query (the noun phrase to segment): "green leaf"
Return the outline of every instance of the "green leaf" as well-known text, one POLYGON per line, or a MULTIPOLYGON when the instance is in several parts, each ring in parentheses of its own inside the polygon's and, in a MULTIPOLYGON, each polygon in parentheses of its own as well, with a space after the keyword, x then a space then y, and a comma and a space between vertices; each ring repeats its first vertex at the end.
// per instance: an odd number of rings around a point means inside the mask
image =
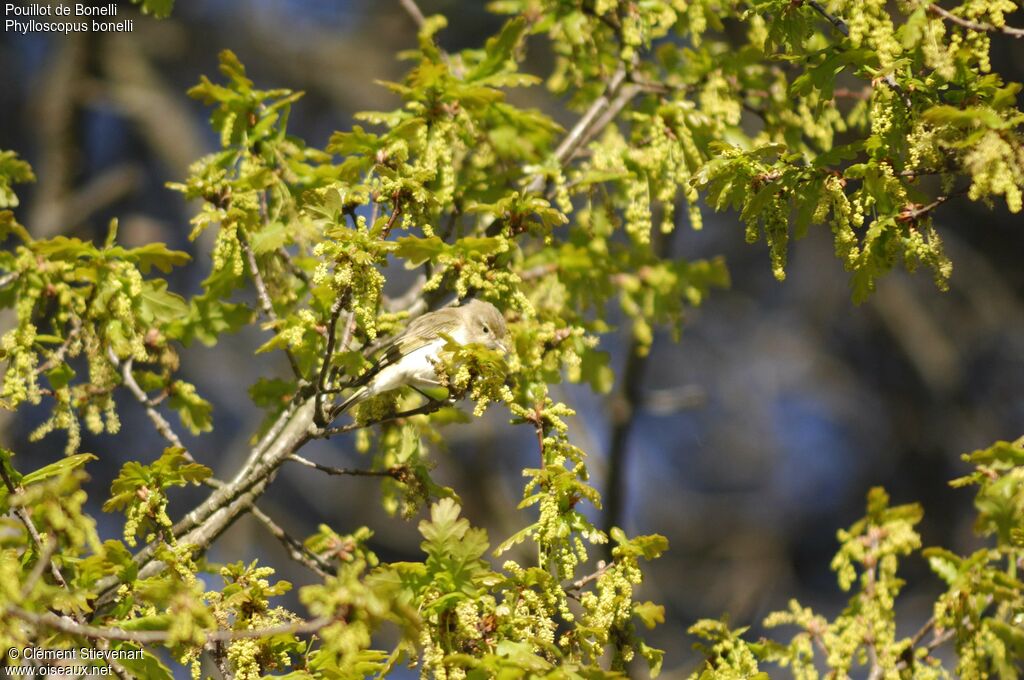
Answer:
POLYGON ((155 267, 164 273, 169 273, 173 267, 185 264, 191 260, 191 255, 182 251, 176 251, 169 249, 165 243, 154 242, 137 248, 127 249, 120 247, 109 248, 106 252, 110 257, 118 257, 136 263, 143 273, 149 273, 152 267, 155 267))
POLYGON ((162 279, 153 279, 144 282, 140 296, 140 317, 148 323, 155 321, 161 324, 168 324, 179 320, 186 316, 189 310, 189 306, 181 296, 167 291, 167 282, 162 279))
POLYGON ((196 394, 195 386, 187 382, 179 380, 170 385, 168 403, 171 408, 178 411, 182 424, 194 434, 198 434, 212 429, 212 404, 196 394))
POLYGON ((129 671, 130 677, 139 678, 145 678, 149 680, 173 680, 174 676, 158 657, 136 645, 128 643, 118 643, 111 648, 133 653, 123 655, 130 658, 118 658, 117 663, 129 671))
POLYGON ((488 39, 484 49, 486 56, 466 77, 466 81, 478 81, 493 75, 507 67, 512 60, 511 68, 515 66, 513 59, 514 51, 521 41, 527 28, 527 23, 524 17, 516 17, 505 24, 499 34, 488 39))
POLYGON ((117 238, 119 222, 118 222, 117 218, 112 218, 108 224, 108 233, 104 243, 104 248, 108 249, 114 247, 117 238))
POLYGON ((353 155, 373 155, 387 142, 377 135, 367 132, 360 125, 354 125, 350 132, 335 132, 331 137, 327 146, 327 152, 344 156, 353 155))
POLYGON ((99 257, 100 253, 92 244, 73 237, 57 236, 50 239, 35 241, 32 246, 36 252, 44 257, 55 260, 74 260, 89 257, 99 257))
POLYGON ((940 548, 928 548, 922 551, 922 555, 928 560, 929 565, 934 572, 938 575, 950 586, 954 585, 960 576, 961 558, 950 551, 940 548))
POLYGON ((288 240, 288 229, 284 222, 275 221, 268 224, 258 231, 253 234, 251 243, 254 253, 258 254, 262 254, 274 251, 286 244, 288 240))
POLYGON ((166 330, 168 335, 179 340, 187 346, 197 339, 205 345, 212 346, 216 344, 221 334, 235 332, 250 323, 254 316, 255 312, 243 303, 227 303, 216 295, 204 294, 191 299, 188 314, 169 325, 166 330))
POLYGON ((161 19, 169 17, 172 11, 174 4, 174 0, 131 0, 136 4, 141 6, 142 11, 146 14, 150 14, 156 18, 161 19))
POLYGON ((23 243, 28 244, 32 243, 32 238, 26 229, 15 220, 14 215, 10 210, 0 210, 0 240, 5 240, 8 236, 13 234, 23 243))
POLYGON ((449 248, 440 238, 433 236, 424 238, 412 236, 406 236, 396 239, 397 247, 394 252, 397 257, 407 260, 409 265, 417 266, 428 260, 435 258, 449 248))
POLYGON ((98 457, 90 453, 80 453, 63 458, 51 464, 24 475, 21 480, 22 486, 27 485, 58 476, 82 466, 87 462, 91 460, 98 460, 98 457))
MULTIPOLYGON (((651 679, 659 677, 661 672, 665 651, 651 647, 641 640, 639 643, 639 647, 638 651, 648 664, 651 679)), ((749 680, 769 680, 769 676, 765 673, 758 673, 749 680)))
POLYGON ((1009 126, 996 111, 989 108, 981 107, 959 108, 947 105, 938 105, 927 110, 921 115, 924 120, 932 123, 950 125, 956 127, 965 127, 982 126, 994 129, 1003 129, 1009 126))
POLYGON ((75 375, 75 371, 67 364, 62 362, 57 366, 46 373, 47 378, 54 390, 58 390, 68 385, 75 375))
POLYGON ((640 619, 648 629, 653 629, 656 625, 664 623, 665 619, 665 607, 654 603, 650 601, 636 604, 633 609, 634 615, 640 619))
POLYGON ((10 208, 19 206, 18 197, 11 188, 14 184, 31 182, 35 181, 35 177, 29 164, 19 158, 14 151, 0 151, 0 208, 10 208))

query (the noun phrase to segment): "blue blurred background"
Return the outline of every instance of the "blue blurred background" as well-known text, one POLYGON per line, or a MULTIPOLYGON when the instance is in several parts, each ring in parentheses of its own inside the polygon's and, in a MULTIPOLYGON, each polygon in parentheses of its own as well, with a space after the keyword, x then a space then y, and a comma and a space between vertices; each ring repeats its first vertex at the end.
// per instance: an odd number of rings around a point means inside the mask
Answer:
MULTIPOLYGON (((866 304, 851 305, 846 275, 832 253, 831 235, 821 228, 792 246, 787 282, 773 280, 763 245, 747 246, 734 215, 707 216, 704 231, 677 230, 670 247, 681 257, 726 256, 734 284, 691 315, 680 343, 660 335, 638 379, 639 407, 626 441, 621 522, 630 533, 663 533, 672 549, 652 567, 643 596, 667 605, 668 621, 651 635, 654 645, 667 649, 666 676, 686 675, 697 662, 684 628, 698 618, 729 613, 734 623, 753 623, 794 596, 832 617, 846 602, 827 566, 836 547, 835 531, 860 517, 868 488, 884 484, 897 502, 921 501, 925 504, 924 543, 966 550, 972 547, 970 492, 950 490, 946 481, 964 471, 959 454, 1024 432, 1024 240, 1021 218, 961 201, 944 205, 935 218, 956 267, 949 293, 938 293, 928 275, 891 274, 866 304)), ((112 216, 120 217, 122 239, 132 246, 160 239, 195 255, 195 263, 172 274, 171 287, 184 295, 196 291, 208 268, 209 241, 187 242, 188 220, 195 208, 163 185, 185 177, 189 163, 217 146, 203 107, 183 94, 203 74, 215 75, 219 49, 235 50, 259 86, 303 89, 307 95, 294 109, 289 130, 321 148, 333 130, 348 128, 354 111, 395 107, 397 100, 374 80, 400 78, 404 67, 394 54, 415 44, 414 24, 394 1, 252 0, 180 0, 171 20, 155 22, 121 1, 120 18, 136 18, 133 34, 0 35, 0 148, 15 150, 33 164, 40 181, 23 189, 18 216, 37 237, 65 234, 98 239, 112 216)), ((521 468, 534 463, 532 436, 493 410, 481 422, 449 429, 448 449, 436 451, 438 480, 457 489, 473 522, 487 528, 495 545, 528 520, 515 507, 522 490, 521 468)), ((183 373, 215 407, 215 432, 186 442, 200 460, 225 477, 240 464, 260 415, 244 392, 261 375, 285 375, 278 359, 252 355, 266 335, 252 328, 211 348, 193 346, 183 352, 183 373)), ((376 481, 325 476, 304 468, 284 468, 261 505, 295 536, 309 535, 322 520, 343 533, 364 524, 376 529, 375 547, 384 559, 416 559, 419 540, 414 524, 382 513, 376 481)), ((119 466, 111 458, 152 460, 163 447, 136 403, 122 396, 123 432, 115 438, 86 439, 82 449, 107 452, 103 464, 92 464, 89 491, 98 506, 119 466)), ((556 386, 556 396, 578 409, 572 436, 590 455, 596 486, 605 489, 616 399, 574 386, 556 386)), ((299 586, 311 579, 260 526, 245 519, 232 528, 210 556, 216 561, 261 558, 299 586)), ((450 17, 441 42, 449 50, 479 45, 502 23, 477 1, 424 2, 423 9, 450 17)), ((27 438, 43 411, 0 415, 0 443, 18 450, 22 468, 32 468, 62 455, 62 434, 29 445, 27 438)), ((912 632, 929 614, 929 601, 940 588, 921 558, 904 565, 909 584, 899 603, 901 631, 912 632)), ((364 466, 349 439, 309 446, 307 456, 334 465, 364 466)), ((1022 79, 1024 43, 998 44, 993 65, 1010 80, 1022 79)), ((516 94, 518 102, 542 108, 567 125, 573 115, 540 87, 516 94)), ((627 340, 611 335, 603 342, 618 369, 626 365, 627 340)), ((185 490, 173 499, 179 513, 204 496, 201 490, 185 490)), ((97 509, 104 537, 120 535, 120 522, 97 509)), ((530 69, 544 75, 550 59, 542 47, 532 51, 530 69)))

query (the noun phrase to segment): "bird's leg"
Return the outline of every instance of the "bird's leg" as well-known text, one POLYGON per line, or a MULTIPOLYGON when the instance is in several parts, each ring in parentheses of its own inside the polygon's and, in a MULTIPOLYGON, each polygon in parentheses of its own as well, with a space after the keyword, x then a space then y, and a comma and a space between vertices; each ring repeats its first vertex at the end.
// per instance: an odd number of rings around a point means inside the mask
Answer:
POLYGON ((412 389, 428 400, 431 401, 436 401, 436 399, 419 388, 414 385, 409 385, 412 389))
MULTIPOLYGON (((441 398, 432 395, 415 385, 410 384, 409 387, 421 395, 430 403, 436 403, 441 402, 453 404, 456 400, 449 390, 445 397, 441 398)), ((435 383, 436 387, 440 387, 440 383, 435 383)))

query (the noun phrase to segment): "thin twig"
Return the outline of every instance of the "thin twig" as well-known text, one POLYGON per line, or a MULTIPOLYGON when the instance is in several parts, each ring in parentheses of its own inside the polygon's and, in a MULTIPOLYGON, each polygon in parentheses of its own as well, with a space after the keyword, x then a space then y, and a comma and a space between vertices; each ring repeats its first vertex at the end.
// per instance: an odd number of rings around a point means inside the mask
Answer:
POLYGON ((879 660, 876 647, 873 641, 866 645, 870 666, 869 674, 867 680, 881 680, 884 675, 884 670, 879 660))
POLYGON ((933 637, 925 647, 928 654, 929 654, 937 648, 949 640, 955 635, 955 629, 950 628, 944 630, 940 633, 935 634, 933 637))
POLYGON ((972 21, 958 16, 947 10, 935 3, 932 3, 927 6, 928 11, 939 16, 945 20, 970 30, 981 32, 1001 33, 1008 36, 1018 39, 1024 38, 1024 28, 1018 28, 1007 26, 996 26, 992 24, 972 21))
POLYGON ((928 632, 935 626, 936 620, 933 614, 921 627, 912 638, 910 644, 911 648, 916 647, 923 639, 928 632))
MULTIPOLYGON (((22 507, 12 504, 12 511, 27 529, 41 559, 47 551, 44 542, 29 513, 22 507)), ((60 587, 67 589, 68 585, 56 562, 52 560, 52 551, 51 556, 48 560, 51 573, 55 581, 60 587)), ((11 497, 18 492, 4 464, 0 464, 0 475, 11 497)))
POLYGON ((372 470, 334 467, 321 464, 303 457, 297 454, 292 454, 287 459, 302 465, 315 469, 330 475, 341 476, 357 476, 380 477, 388 477, 397 478, 403 475, 408 469, 404 466, 397 466, 384 470, 372 470))
MULTIPOLYGON (((255 519, 266 528, 269 533, 283 545, 292 560, 308 568, 314 573, 323 578, 329 577, 330 565, 314 553, 306 549, 303 543, 289 534, 271 517, 264 511, 252 503, 247 509, 255 519)), ((222 481, 214 478, 203 479, 203 484, 214 489, 220 489, 226 484, 222 481)))
POLYGON ((924 169, 909 169, 898 172, 896 176, 905 177, 912 179, 923 176, 938 175, 949 171, 946 169, 942 169, 926 168, 924 169))
POLYGON ((418 29, 422 29, 425 23, 425 17, 424 15, 414 0, 399 0, 400 4, 417 26, 418 29))
POLYGON ((307 550, 302 542, 290 535, 268 515, 254 504, 250 510, 251 514, 280 542, 287 551, 292 560, 305 566, 322 578, 327 579, 330 575, 330 565, 313 553, 307 550))
POLYGON ((556 263, 547 263, 532 267, 532 268, 522 272, 519 275, 520 280, 524 282, 542 278, 548 275, 559 271, 559 265, 556 263))
POLYGON ((39 554, 36 563, 22 587, 21 592, 21 596, 22 600, 26 599, 31 593, 36 584, 42 576, 47 567, 53 568, 53 564, 52 559, 58 546, 56 540, 48 536, 48 539, 39 554))
POLYGON ((223 642, 217 641, 208 646, 208 649, 216 667, 224 680, 234 680, 234 675, 231 670, 230 665, 223 642))
POLYGON ((283 246, 280 246, 277 251, 286 265, 293 275, 300 279, 307 287, 307 288, 311 286, 311 281, 308 274, 295 264, 292 254, 283 246))
MULTIPOLYGON (((174 641, 176 634, 170 631, 150 630, 127 630, 115 627, 103 627, 78 623, 68 618, 55 615, 51 613, 34 613, 16 606, 7 606, 4 612, 33 625, 44 626, 71 635, 98 640, 131 642, 138 644, 160 644, 174 641)), ((227 642, 244 639, 255 639, 283 635, 307 635, 314 634, 338 620, 327 617, 319 617, 314 619, 256 629, 230 630, 220 629, 203 633, 203 645, 219 642, 227 642)))
POLYGON ((111 349, 108 356, 115 367, 121 367, 122 381, 136 399, 145 409, 147 415, 160 435, 173 446, 181 448, 187 460, 194 462, 194 458, 188 451, 168 421, 156 410, 148 396, 135 379, 132 373, 133 360, 129 359, 121 363, 111 349))
MULTIPOLYGON (((52 558, 57 546, 56 540, 51 537, 45 544, 30 515, 25 509, 19 506, 14 506, 12 511, 27 529, 36 547, 39 561, 30 574, 23 587, 23 594, 27 596, 48 565, 55 582, 62 588, 70 593, 70 589, 59 567, 52 558)), ((0 463, 0 475, 10 495, 14 495, 18 491, 5 466, 0 463)), ((127 673, 121 665, 113 660, 106 660, 107 664, 117 676, 123 680, 127 680, 127 673)), ((78 625, 82 625, 84 620, 80 613, 75 613, 75 619, 78 625)), ((104 641, 97 645, 105 650, 109 645, 104 641)), ((57 617, 51 613, 50 616, 57 617)))
MULTIPOLYGON (((803 0, 838 30, 845 37, 849 37, 849 28, 845 21, 840 17, 832 14, 826 10, 822 4, 816 0, 803 0)), ((892 73, 889 73, 879 79, 883 82, 899 95, 908 109, 912 107, 912 101, 908 93, 901 87, 892 73)))
POLYGON ((578 592, 594 581, 598 579, 614 566, 615 562, 600 560, 597 565, 597 569, 593 572, 577 580, 563 589, 570 591, 578 592))
MULTIPOLYGON (((245 253, 246 258, 257 294, 262 315, 275 324, 278 320, 275 310, 256 260, 255 254, 247 238, 239 234, 239 241, 245 253)), ((294 374, 297 379, 302 380, 303 376, 296 359, 290 349, 285 347, 284 351, 294 374)))
POLYGON ((337 297, 333 303, 330 312, 330 316, 326 332, 326 346, 317 381, 315 399, 315 421, 318 426, 322 427, 327 424, 322 402, 326 387, 327 378, 333 358, 336 339, 336 329, 338 320, 342 310, 347 303, 348 295, 347 293, 337 297))
POLYGON ((20 275, 20 271, 13 271, 0 277, 0 288, 5 287, 17 279, 20 275))
POLYGON ((830 13, 816 0, 803 0, 830 23, 841 33, 845 36, 849 37, 849 28, 845 21, 839 17, 830 13))
POLYGON ((936 619, 932 615, 911 638, 910 644, 903 658, 896 664, 896 670, 899 671, 906 669, 914 662, 914 651, 923 640, 930 630, 933 633, 932 638, 924 647, 926 655, 930 653, 953 637, 955 630, 951 628, 940 631, 936 628, 936 619))
POLYGON ((591 141, 612 122, 632 99, 643 90, 640 86, 634 83, 628 83, 619 90, 607 108, 596 121, 591 128, 586 131, 575 151, 566 158, 566 162, 572 159, 576 152, 591 141))
MULTIPOLYGON (((312 434, 313 438, 322 438, 327 439, 333 436, 376 425, 417 415, 430 414, 449 404, 450 400, 431 400, 416 408, 396 413, 377 420, 364 423, 353 422, 347 425, 319 430, 312 434)), ((332 413, 332 419, 339 414, 332 413)))
MULTIPOLYGON (((216 489, 207 499, 187 513, 170 529, 176 539, 193 546, 201 553, 244 513, 248 512, 268 486, 274 473, 288 455, 296 451, 308 442, 317 429, 313 423, 314 400, 309 398, 294 402, 281 414, 265 435, 253 448, 247 461, 231 481, 216 489)), ((138 568, 138 578, 147 578, 164 570, 167 565, 156 556, 159 542, 155 541, 148 544, 133 556, 132 561, 138 568)), ((98 611, 111 604, 116 598, 120 580, 115 574, 100 579, 96 586, 97 596, 94 607, 98 611)))
POLYGON ((381 240, 386 240, 390 234, 391 231, 402 211, 401 206, 396 196, 394 203, 394 207, 390 216, 386 224, 385 225, 381 235, 381 240))
POLYGON ((44 363, 40 364, 36 369, 36 374, 42 374, 54 368, 63 361, 70 346, 81 330, 81 322, 76 315, 70 317, 71 328, 68 332, 66 337, 60 347, 51 354, 44 363))
POLYGON ((901 222, 914 222, 921 218, 953 198, 967 193, 967 188, 947 195, 940 195, 935 200, 930 203, 925 205, 909 204, 900 212, 896 219, 901 222))
MULTIPOLYGON (((621 66, 612 76, 604 93, 592 102, 590 106, 566 135, 553 154, 555 161, 560 165, 564 165, 586 141, 600 132, 600 128, 594 125, 595 121, 610 108, 612 101, 619 93, 619 89, 626 80, 626 68, 621 66)), ((545 179, 542 174, 536 174, 525 189, 525 193, 536 193, 544 187, 545 179)), ((612 119, 605 117, 606 124, 612 119)))
POLYGON ((856 90, 844 87, 835 88, 833 91, 833 98, 840 99, 853 99, 863 101, 868 100, 870 97, 871 88, 866 86, 856 90))

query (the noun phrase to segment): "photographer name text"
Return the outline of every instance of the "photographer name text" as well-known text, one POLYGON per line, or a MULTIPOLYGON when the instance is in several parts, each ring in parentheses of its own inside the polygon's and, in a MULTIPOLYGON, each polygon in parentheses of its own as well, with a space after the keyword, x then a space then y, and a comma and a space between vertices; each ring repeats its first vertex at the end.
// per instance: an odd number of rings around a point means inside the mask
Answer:
POLYGON ((90 647, 68 648, 12 647, 7 650, 3 674, 9 677, 25 675, 29 677, 46 676, 71 676, 112 675, 112 669, 109 662, 121 660, 138 660, 143 658, 143 651, 139 649, 101 649, 90 647))

